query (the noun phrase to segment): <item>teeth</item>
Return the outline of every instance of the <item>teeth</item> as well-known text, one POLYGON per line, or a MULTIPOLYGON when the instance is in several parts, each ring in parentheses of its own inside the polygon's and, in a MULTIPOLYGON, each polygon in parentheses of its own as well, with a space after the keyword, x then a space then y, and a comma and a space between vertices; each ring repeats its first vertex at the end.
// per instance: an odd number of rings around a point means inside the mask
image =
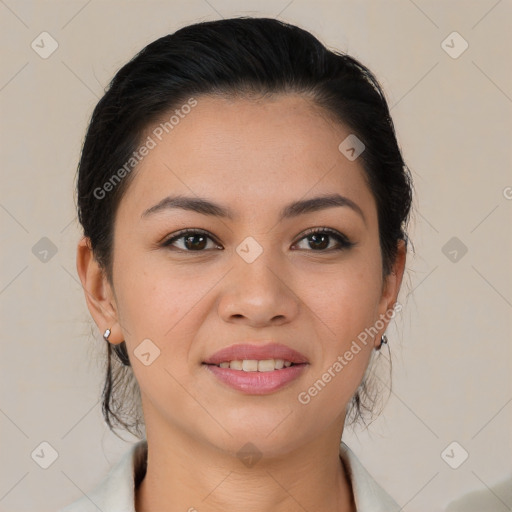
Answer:
POLYGON ((242 370, 247 372, 252 371, 250 372, 258 371, 258 361, 256 360, 243 360, 242 363, 242 370))
POLYGON ((270 359, 266 360, 262 360, 258 361, 257 366, 258 371, 262 372, 271 371, 275 370, 275 360, 273 359, 270 359))
POLYGON ((236 370, 242 370, 248 372, 253 372, 257 371, 262 372, 271 371, 285 367, 289 367, 293 364, 289 361, 286 361, 282 359, 268 359, 266 360, 236 360, 223 362, 218 365, 222 368, 228 368, 236 370))

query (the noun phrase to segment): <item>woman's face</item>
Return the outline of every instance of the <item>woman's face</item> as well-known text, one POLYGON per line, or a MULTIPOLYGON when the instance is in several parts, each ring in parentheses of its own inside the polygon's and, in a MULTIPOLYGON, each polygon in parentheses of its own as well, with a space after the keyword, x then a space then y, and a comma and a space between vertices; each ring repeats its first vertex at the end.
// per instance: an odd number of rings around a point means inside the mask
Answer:
MULTIPOLYGON (((348 159, 338 147, 351 133, 301 96, 288 94, 260 100, 197 97, 197 105, 166 133, 157 123, 146 132, 155 143, 140 162, 116 215, 113 256, 113 287, 111 299, 122 334, 116 342, 125 339, 142 397, 147 431, 160 435, 171 432, 235 453, 249 441, 261 452, 276 455, 315 439, 327 431, 340 436, 347 405, 361 381, 372 353, 386 327, 381 320, 395 303, 403 271, 404 251, 400 248, 396 273, 383 283, 376 204, 364 176, 361 159, 348 159), (300 366, 248 374, 244 370, 212 368, 204 363, 218 351, 236 344, 264 345, 279 343, 302 354, 307 362, 300 366), (169 205, 144 214, 167 197, 180 195, 195 201, 200 198, 219 206, 198 211, 169 205), (291 207, 296 203, 338 194, 347 200, 336 203, 291 207), (361 343, 362 334, 380 319, 378 334, 361 343), (202 230, 204 234, 185 234, 166 245, 180 230, 202 230), (224 379, 238 379, 235 388, 224 379), (306 233, 312 228, 319 228, 317 235, 306 233), (218 215, 221 208, 233 216, 218 215), (352 358, 343 357, 352 348, 352 358), (276 372, 294 377, 287 380, 276 372)), ((102 331, 113 323, 110 319, 95 317, 102 331)))

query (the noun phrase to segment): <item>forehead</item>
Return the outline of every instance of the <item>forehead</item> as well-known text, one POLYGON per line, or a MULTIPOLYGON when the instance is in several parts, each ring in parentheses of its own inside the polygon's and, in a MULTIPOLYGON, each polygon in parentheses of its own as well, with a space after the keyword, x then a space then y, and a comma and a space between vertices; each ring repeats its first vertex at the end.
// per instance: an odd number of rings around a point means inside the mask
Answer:
POLYGON ((147 128, 142 141, 151 139, 152 148, 134 169, 135 176, 120 206, 131 214, 140 216, 143 211, 167 195, 174 194, 215 198, 219 203, 230 204, 235 209, 244 209, 248 215, 263 215, 262 206, 279 208, 285 203, 310 196, 336 192, 357 201, 362 209, 370 210, 367 216, 372 217, 373 197, 367 184, 361 160, 349 161, 337 147, 352 132, 305 97, 293 94, 284 94, 258 99, 197 96, 195 107, 181 110, 177 107, 147 128))

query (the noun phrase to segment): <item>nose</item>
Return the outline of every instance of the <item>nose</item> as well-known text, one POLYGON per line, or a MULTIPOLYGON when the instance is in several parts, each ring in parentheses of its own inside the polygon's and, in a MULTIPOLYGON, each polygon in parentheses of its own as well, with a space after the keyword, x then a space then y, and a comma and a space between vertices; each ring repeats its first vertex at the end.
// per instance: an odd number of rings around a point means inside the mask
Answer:
POLYGON ((298 315, 300 308, 300 300, 294 292, 292 278, 282 262, 278 263, 270 251, 265 251, 254 261, 250 263, 234 253, 234 268, 227 274, 218 305, 218 311, 220 316, 225 322, 234 323, 234 322, 257 328, 280 325, 293 321, 298 315))

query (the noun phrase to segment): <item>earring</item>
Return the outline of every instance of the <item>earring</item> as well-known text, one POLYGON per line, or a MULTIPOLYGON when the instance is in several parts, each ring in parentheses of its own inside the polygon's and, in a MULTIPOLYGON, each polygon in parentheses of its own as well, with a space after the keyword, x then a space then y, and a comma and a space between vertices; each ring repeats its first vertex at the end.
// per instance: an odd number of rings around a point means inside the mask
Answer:
MULTIPOLYGON (((118 358, 124 366, 131 366, 130 360, 127 352, 125 340, 119 344, 113 344, 112 349, 114 351, 118 358)), ((109 343, 108 337, 110 336, 111 330, 107 328, 103 335, 104 339, 109 343)))
POLYGON ((378 345, 377 350, 379 350, 381 349, 383 344, 387 344, 388 342, 388 340, 386 334, 384 334, 381 338, 381 342, 379 346, 378 345))

